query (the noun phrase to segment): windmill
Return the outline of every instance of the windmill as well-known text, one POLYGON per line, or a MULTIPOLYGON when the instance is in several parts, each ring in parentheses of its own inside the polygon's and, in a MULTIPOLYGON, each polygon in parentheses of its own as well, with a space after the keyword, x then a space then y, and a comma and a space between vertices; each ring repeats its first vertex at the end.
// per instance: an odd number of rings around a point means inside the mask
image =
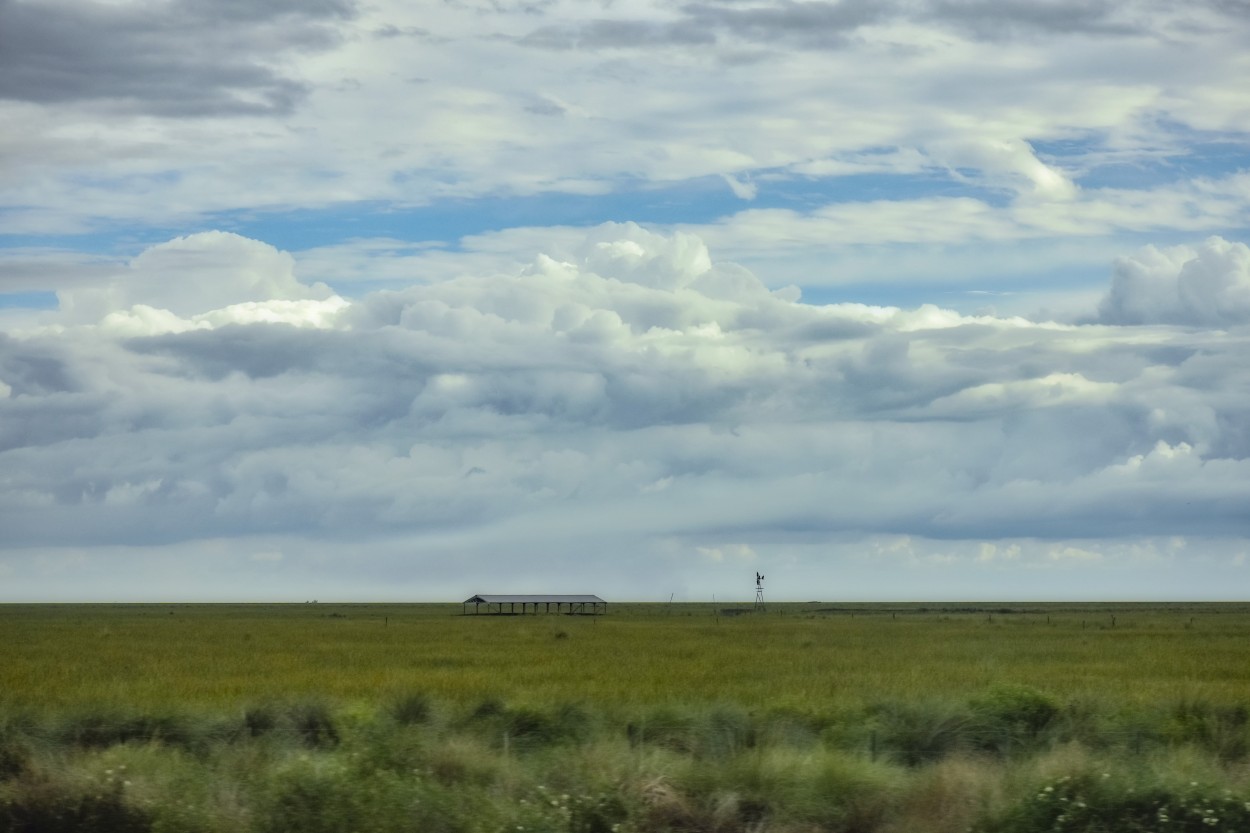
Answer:
POLYGON ((765 607, 763 591, 763 583, 765 576, 757 571, 755 574, 756 578, 756 592, 754 608, 755 611, 765 611, 765 607))

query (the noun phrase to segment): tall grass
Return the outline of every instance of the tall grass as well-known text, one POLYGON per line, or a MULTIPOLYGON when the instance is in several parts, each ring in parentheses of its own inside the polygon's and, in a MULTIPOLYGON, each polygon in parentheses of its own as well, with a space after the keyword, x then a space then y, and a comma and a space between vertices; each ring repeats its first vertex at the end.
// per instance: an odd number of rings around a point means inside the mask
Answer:
MULTIPOLYGON (((378 831, 568 831, 572 833, 651 833, 658 830, 899 833, 1082 831, 1193 830, 1244 831, 1250 824, 1250 769, 1199 736, 1180 741, 1163 730, 1137 747, 1114 731, 1125 716, 1109 712, 1100 723, 1112 737, 1082 737, 1065 704, 1029 723, 1045 693, 990 690, 967 700, 909 704, 908 733, 889 729, 896 712, 874 706, 821 718, 721 704, 649 707, 618 717, 583 705, 542 708, 499 701, 452 703, 423 698, 418 720, 392 702, 336 707, 305 701, 275 701, 238 712, 159 715, 110 711, 90 716, 3 717, 0 747, 10 762, 0 774, 0 831, 378 831), (1027 738, 1027 743, 986 743, 985 727, 1004 727, 1027 738), (914 738, 947 733, 940 750, 914 738), (259 733, 255 716, 268 715, 259 733), (1160 814, 1177 823, 1160 826, 1160 814)), ((1174 703, 1149 715, 1165 724, 1177 710, 1174 703)))

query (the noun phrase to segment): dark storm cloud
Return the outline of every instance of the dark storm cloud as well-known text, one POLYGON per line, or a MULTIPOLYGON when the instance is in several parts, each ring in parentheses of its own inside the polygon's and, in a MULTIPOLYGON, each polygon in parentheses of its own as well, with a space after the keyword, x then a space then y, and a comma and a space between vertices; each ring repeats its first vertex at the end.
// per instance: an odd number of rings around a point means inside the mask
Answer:
POLYGON ((186 0, 155 4, 108 5, 93 2, 0 0, 0 98, 38 103, 103 102, 123 110, 169 116, 289 112, 307 92, 306 85, 275 68, 270 62, 286 51, 324 49, 338 40, 330 23, 352 15, 351 5, 339 1, 263 3, 186 0))

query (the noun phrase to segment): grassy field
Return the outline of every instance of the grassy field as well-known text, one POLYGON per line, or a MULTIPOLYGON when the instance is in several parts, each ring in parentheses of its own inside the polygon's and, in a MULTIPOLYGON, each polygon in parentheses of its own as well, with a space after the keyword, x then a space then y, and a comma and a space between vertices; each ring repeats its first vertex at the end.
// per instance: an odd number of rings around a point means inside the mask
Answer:
POLYGON ((47 831, 283 831, 651 833, 661 831, 905 833, 1122 833, 1250 830, 1250 604, 808 604, 771 605, 767 613, 704 605, 613 605, 607 616, 464 616, 459 605, 0 605, 0 833, 47 831))
POLYGON ((963 698, 993 684, 1016 683, 1041 689, 1063 698, 1089 698, 1126 704, 1185 699, 1241 702, 1250 682, 1250 605, 825 605, 772 605, 765 614, 734 615, 706 605, 615 605, 607 616, 463 616, 459 605, 300 605, 202 605, 0 606, 0 702, 13 706, 60 709, 80 704, 229 707, 267 697, 324 696, 336 701, 371 701, 416 689, 440 699, 467 700, 495 697, 518 703, 582 702, 609 707, 698 701, 817 711, 891 699, 963 698))

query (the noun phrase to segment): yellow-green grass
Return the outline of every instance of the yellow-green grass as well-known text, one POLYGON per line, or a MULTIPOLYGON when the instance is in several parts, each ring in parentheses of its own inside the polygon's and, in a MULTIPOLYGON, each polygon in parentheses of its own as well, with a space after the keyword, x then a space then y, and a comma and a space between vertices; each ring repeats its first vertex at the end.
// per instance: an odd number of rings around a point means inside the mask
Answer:
POLYGON ((607 616, 464 616, 460 605, 0 605, 0 707, 51 711, 111 704, 133 708, 231 708, 272 698, 321 697, 345 704, 378 702, 407 692, 423 692, 438 702, 473 703, 492 697, 514 704, 582 703, 612 710, 722 701, 752 708, 828 712, 886 701, 966 700, 993 685, 1020 684, 1059 698, 1128 706, 1185 701, 1243 703, 1250 699, 1250 604, 1018 605, 835 605, 811 604, 772 605, 767 612, 732 616, 708 605, 613 605, 607 616))

